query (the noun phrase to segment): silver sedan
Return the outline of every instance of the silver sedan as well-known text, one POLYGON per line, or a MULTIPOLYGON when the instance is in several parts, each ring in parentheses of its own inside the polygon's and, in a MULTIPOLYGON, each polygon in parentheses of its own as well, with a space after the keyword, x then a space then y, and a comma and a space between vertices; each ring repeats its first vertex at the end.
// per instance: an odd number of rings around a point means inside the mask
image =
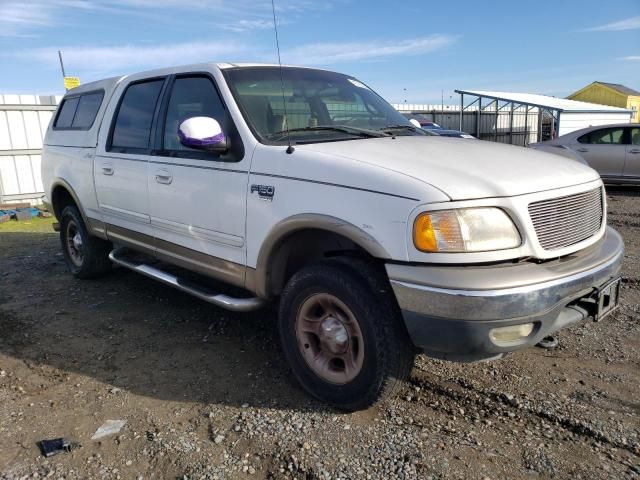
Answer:
POLYGON ((552 140, 528 145, 532 148, 543 150, 578 160, 587 164, 598 171, 605 183, 631 183, 640 184, 640 124, 616 124, 591 127, 575 131, 552 140))

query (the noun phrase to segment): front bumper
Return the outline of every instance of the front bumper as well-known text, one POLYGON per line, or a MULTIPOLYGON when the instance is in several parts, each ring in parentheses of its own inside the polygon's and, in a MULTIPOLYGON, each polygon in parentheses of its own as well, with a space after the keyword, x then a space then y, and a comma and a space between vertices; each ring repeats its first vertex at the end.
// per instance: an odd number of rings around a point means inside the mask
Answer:
POLYGON ((534 345, 545 336, 559 329, 588 317, 590 313, 582 301, 598 288, 619 275, 624 247, 620 234, 608 227, 603 239, 593 246, 560 259, 539 264, 530 262, 484 266, 448 266, 436 265, 424 266, 387 264, 386 269, 413 343, 430 355, 451 360, 470 361, 499 357, 510 351, 534 345), (535 326, 527 337, 508 345, 494 343, 489 334, 493 328, 531 323, 535 326))

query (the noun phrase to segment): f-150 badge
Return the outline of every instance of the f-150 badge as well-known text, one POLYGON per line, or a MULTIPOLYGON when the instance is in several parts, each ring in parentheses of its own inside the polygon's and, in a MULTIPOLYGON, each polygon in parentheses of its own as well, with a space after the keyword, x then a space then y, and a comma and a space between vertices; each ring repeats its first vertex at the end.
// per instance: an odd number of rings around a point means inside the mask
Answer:
POLYGON ((268 185, 260 185, 252 184, 251 187, 251 194, 257 192, 259 197, 264 200, 272 200, 274 196, 275 192, 274 186, 268 185))

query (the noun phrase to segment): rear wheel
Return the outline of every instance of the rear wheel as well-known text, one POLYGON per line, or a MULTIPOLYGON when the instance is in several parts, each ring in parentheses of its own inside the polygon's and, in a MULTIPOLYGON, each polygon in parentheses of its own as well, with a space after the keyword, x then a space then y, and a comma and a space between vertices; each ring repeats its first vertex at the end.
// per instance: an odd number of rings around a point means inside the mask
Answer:
POLYGON ((66 206, 60 217, 60 236, 64 258, 71 273, 78 278, 95 278, 104 275, 110 271, 111 265, 108 255, 112 248, 111 243, 88 234, 86 227, 78 210, 75 206, 66 206))
POLYGON ((282 294, 279 318, 279 328, 283 349, 296 378, 307 391, 320 400, 345 410, 356 410, 365 408, 391 395, 409 374, 413 365, 414 349, 409 339, 388 283, 377 270, 365 262, 350 260, 333 260, 303 268, 290 279, 282 294))

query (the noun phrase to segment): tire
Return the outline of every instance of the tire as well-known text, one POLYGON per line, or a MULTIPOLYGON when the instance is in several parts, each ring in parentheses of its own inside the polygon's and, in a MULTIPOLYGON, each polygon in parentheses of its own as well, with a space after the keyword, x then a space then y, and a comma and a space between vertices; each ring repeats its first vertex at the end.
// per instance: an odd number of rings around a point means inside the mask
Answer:
POLYGON ((76 206, 68 206, 63 209, 60 219, 60 238, 64 259, 71 273, 77 278, 85 279, 102 277, 111 270, 112 263, 107 256, 113 247, 111 243, 88 234, 87 230, 79 211, 76 206))
POLYGON ((278 324, 283 351, 297 380, 308 393, 322 401, 342 410, 352 411, 366 408, 391 396, 409 375, 413 366, 415 351, 404 326, 400 312, 387 279, 374 267, 363 261, 348 259, 334 259, 306 267, 294 274, 285 287, 281 297, 278 324))

